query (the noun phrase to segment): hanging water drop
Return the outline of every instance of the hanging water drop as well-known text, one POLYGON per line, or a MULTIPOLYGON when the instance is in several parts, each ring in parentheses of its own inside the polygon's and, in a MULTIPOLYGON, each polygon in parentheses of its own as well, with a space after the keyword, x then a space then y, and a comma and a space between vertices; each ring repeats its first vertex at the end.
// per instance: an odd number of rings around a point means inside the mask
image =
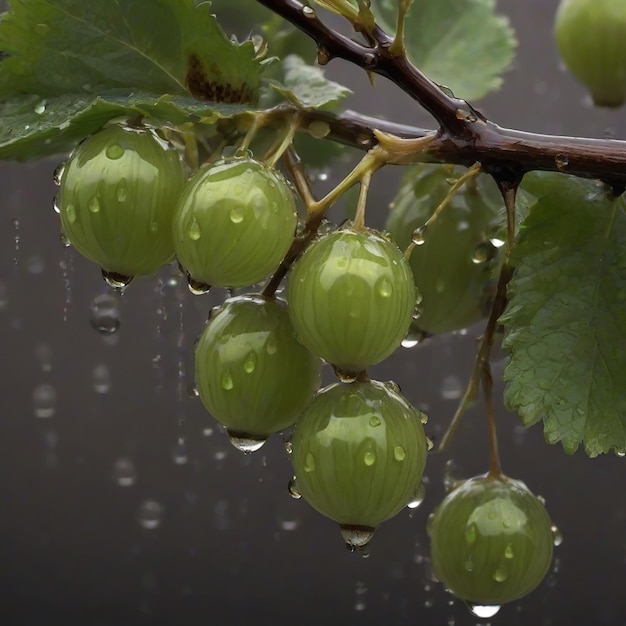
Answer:
POLYGON ((209 292, 211 288, 211 286, 201 282, 194 279, 187 273, 187 283, 189 291, 194 295, 203 295, 209 292))
MULTIPOLYGON (((60 186, 63 175, 67 162, 65 161, 58 164, 53 173, 53 181, 56 186, 60 186)), ((57 209, 55 209, 57 213, 61 212, 57 209)), ((55 203, 56 205, 56 198, 55 203)))
POLYGON ((187 232, 189 238, 194 241, 198 241, 201 238, 202 234, 201 228, 196 218, 194 217, 191 223, 187 232))
POLYGON ((125 275, 115 272, 110 272, 103 269, 101 270, 102 276, 106 284, 113 289, 118 291, 123 292, 133 279, 133 277, 125 275))
POLYGON ((290 480, 288 484, 288 492, 291 497, 295 499, 299 499, 302 497, 297 487, 296 477, 294 475, 290 480))
POLYGON ((352 552, 364 548, 371 540, 374 534, 375 529, 371 527, 345 524, 340 524, 340 532, 343 539, 348 550, 352 552))
POLYGON ((485 263, 493 258, 496 252, 496 248, 492 245, 490 241, 478 243, 474 249, 472 253, 471 259, 473 264, 477 265, 485 263))
POLYGON ((481 605, 468 602, 467 605, 470 611, 473 615, 482 619, 487 619, 492 617, 496 615, 499 611, 501 607, 498 605, 481 605))
POLYGON ((90 324, 98 332, 103 335, 110 335, 118 331, 121 323, 118 300, 114 295, 107 293, 96 295, 91 304, 90 324))
POLYGON ((417 246, 422 246, 425 242, 425 237, 427 230, 427 225, 422 225, 414 230, 412 234, 412 242, 417 246))
POLYGON ((410 500, 407 504, 408 509, 415 509, 419 507, 423 502, 425 498, 426 493, 426 489, 424 483, 420 482, 415 488, 410 500))
POLYGON ((258 450, 263 446, 267 439, 267 437, 246 434, 233 431, 227 429, 227 433, 231 444, 237 449, 245 454, 250 454, 258 450))

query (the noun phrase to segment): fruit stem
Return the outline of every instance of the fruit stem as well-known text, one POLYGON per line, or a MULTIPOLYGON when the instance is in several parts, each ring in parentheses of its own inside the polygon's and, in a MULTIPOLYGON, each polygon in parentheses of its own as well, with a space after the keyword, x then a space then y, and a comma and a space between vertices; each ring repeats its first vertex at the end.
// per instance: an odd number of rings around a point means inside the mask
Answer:
POLYGON ((353 224, 354 229, 358 231, 364 230, 365 222, 365 218, 367 198, 372 174, 372 172, 366 172, 361 181, 360 193, 359 195, 355 218, 353 224))
POLYGON ((309 213, 309 208, 315 201, 308 178, 305 173, 302 161, 292 145, 290 146, 284 155, 283 159, 287 172, 292 180, 309 213))
POLYGON ((495 419, 495 415, 493 397, 493 381, 490 363, 488 361, 484 363, 482 371, 482 384, 485 397, 485 401, 488 424, 490 453, 490 466, 488 476, 492 478, 496 478, 502 476, 502 471, 498 448, 498 444, 495 419))
POLYGON ((396 31, 394 39, 389 49, 390 54, 397 57, 406 57, 406 51, 404 43, 404 28, 406 15, 413 0, 400 0, 398 3, 398 9, 396 31))
MULTIPOLYGON (((462 186, 467 182, 474 179, 482 170, 481 164, 477 162, 471 168, 455 181, 445 198, 441 202, 427 221, 419 228, 420 232, 425 233, 429 228, 437 219, 443 211, 449 204, 462 186)), ((411 253, 417 244, 413 239, 407 247, 404 253, 405 258, 409 260, 411 253)))
POLYGON ((248 150, 250 145, 254 139, 260 129, 266 124, 266 120, 267 116, 263 114, 259 114, 254 116, 253 120, 248 129, 244 137, 239 146, 239 150, 244 151, 248 150))
POLYGON ((275 167, 278 161, 289 147, 292 144, 295 134, 299 127, 299 115, 296 113, 289 123, 282 137, 279 137, 278 141, 272 146, 263 160, 271 167, 275 167))

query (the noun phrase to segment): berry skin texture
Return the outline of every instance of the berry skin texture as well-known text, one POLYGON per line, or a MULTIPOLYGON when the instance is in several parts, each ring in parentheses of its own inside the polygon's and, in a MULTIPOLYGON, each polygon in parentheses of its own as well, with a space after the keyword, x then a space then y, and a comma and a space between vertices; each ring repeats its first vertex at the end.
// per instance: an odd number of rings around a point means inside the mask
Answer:
POLYGON ((292 442, 292 460, 298 490, 307 502, 320 512, 345 527, 372 529, 396 514, 411 501, 416 488, 420 483, 427 457, 427 445, 422 422, 423 415, 413 407, 395 390, 380 382, 336 383, 321 390, 300 416, 297 422, 292 442))
POLYGON ((556 42, 564 63, 575 77, 590 90, 593 101, 597 106, 618 107, 623 104, 626 96, 626 10, 626 3, 622 0, 562 0, 556 15, 555 28, 556 42))
POLYGON ((550 518, 541 502, 522 482, 505 477, 478 476, 465 481, 448 495, 429 518, 428 529, 431 541, 431 557, 436 577, 453 593, 470 604, 496 606, 525 596, 541 583, 551 565, 553 550, 553 537, 550 518))
POLYGON ((294 194, 281 173, 268 166, 249 158, 233 158, 211 163, 201 168, 189 181, 180 199, 174 222, 173 233, 178 261, 194 281, 211 286, 233 288, 251 285, 264 279, 278 266, 291 245, 297 224, 297 216, 294 194))
POLYGON ((293 424, 298 414, 312 398, 319 385, 321 361, 298 342, 283 301, 259 296, 241 296, 226 300, 217 314, 210 319, 195 349, 195 369, 196 383, 200 398, 208 411, 231 432, 242 438, 264 440, 271 433, 277 432, 293 424))
MULTIPOLYGON (((495 288, 494 271, 501 261, 504 248, 495 249, 485 235, 496 215, 497 207, 484 200, 483 189, 465 187, 456 195, 424 233, 422 243, 413 247, 409 260, 415 283, 422 297, 419 307, 419 316, 412 326, 417 330, 431 334, 443 333, 466 328, 482 319, 489 307, 495 288)), ((450 190, 450 171, 447 167, 427 165, 411 170, 411 186, 405 185, 396 199, 386 225, 390 233, 402 250, 410 244, 413 231, 424 225, 450 190)))
POLYGON ((417 294, 409 265, 397 246, 372 230, 357 231, 350 228, 344 228, 321 237, 310 246, 292 268, 287 287, 289 308, 293 323, 300 340, 312 351, 345 373, 357 373, 389 356, 400 344, 408 329, 416 303, 417 294))
POLYGON ((86 258, 96 263, 105 271, 129 277, 150 274, 174 257, 174 249, 171 232, 172 217, 186 178, 182 162, 177 152, 169 147, 151 131, 110 126, 88 138, 75 149, 63 171, 57 200, 64 234, 70 243, 86 258))

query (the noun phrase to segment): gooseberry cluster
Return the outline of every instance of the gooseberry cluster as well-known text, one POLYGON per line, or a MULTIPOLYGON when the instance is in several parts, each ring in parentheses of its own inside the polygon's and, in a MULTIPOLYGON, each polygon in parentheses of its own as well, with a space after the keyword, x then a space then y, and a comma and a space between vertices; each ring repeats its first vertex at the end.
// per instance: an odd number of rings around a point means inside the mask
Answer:
MULTIPOLYGON (((391 237, 353 222, 316 237, 293 263, 289 273, 285 301, 271 291, 230 297, 211 314, 195 348, 195 372, 198 395, 209 413, 224 426, 234 446, 246 453, 254 452, 272 434, 296 425, 289 446, 295 477, 291 488, 322 513, 338 523, 348 548, 359 549, 368 543, 378 525, 422 497, 422 480, 429 442, 423 430, 427 418, 404 398, 396 384, 370 380, 366 370, 396 351, 417 317, 420 331, 440 332, 467 325, 479 317, 489 270, 472 260, 493 215, 472 206, 474 222, 469 222, 467 204, 456 204, 433 226, 430 243, 417 249, 409 261, 391 237), (432 266, 430 256, 440 250, 451 227, 461 245, 446 249, 450 262, 432 266), (340 381, 319 390, 322 360, 332 365, 340 381), (468 283, 471 295, 463 306, 454 298, 468 283)), ((118 288, 176 258, 194 293, 204 293, 212 286, 238 289, 262 281, 278 268, 298 235, 294 191, 278 170, 245 154, 206 163, 190 176, 178 152, 151 129, 110 126, 80 143, 59 175, 60 190, 57 202, 64 236, 82 255, 98 264, 108 282, 118 288)), ((492 605, 517 598, 537 586, 550 562, 549 517, 523 484, 509 479, 491 477, 467 481, 444 500, 430 523, 434 569, 445 585, 466 601, 492 605)), ((406 247, 405 232, 411 233, 431 215, 415 208, 413 195, 403 198, 389 225, 397 241, 406 247)))

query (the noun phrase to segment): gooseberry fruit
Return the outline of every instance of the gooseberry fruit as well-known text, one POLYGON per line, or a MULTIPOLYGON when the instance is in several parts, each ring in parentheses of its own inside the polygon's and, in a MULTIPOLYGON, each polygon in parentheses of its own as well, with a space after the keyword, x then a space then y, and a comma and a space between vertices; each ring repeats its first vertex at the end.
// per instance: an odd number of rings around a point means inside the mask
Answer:
POLYGON ((174 252, 171 230, 172 216, 186 177, 183 165, 178 153, 172 149, 151 130, 140 130, 117 126, 109 126, 85 140, 74 150, 60 177, 60 189, 57 202, 65 237, 83 256, 101 266, 104 272, 120 276, 120 281, 138 275, 150 274, 173 258, 174 252))
POLYGON ((593 101, 597 106, 617 107, 623 105, 626 95, 626 39, 623 35, 626 31, 626 3, 622 0, 562 0, 557 11, 555 25, 556 42, 564 63, 576 78, 590 90, 593 101))
POLYGON ((190 179, 183 192, 175 215, 173 231, 177 258, 192 280, 205 285, 232 288, 250 285, 263 279, 278 266, 291 245, 297 224, 295 198, 290 186, 279 171, 252 159, 243 157, 222 160, 205 165, 190 179))
POLYGON ((320 360, 297 341, 284 301, 277 299, 249 295, 228 299, 208 323, 198 342, 195 352, 195 372, 197 389, 202 402, 211 415, 227 428, 233 444, 245 451, 253 451, 261 446, 269 434, 282 430, 293 424, 298 414, 312 398, 319 385, 320 360))
POLYGON ((385 226, 401 249, 406 249, 413 237, 416 243, 411 252, 409 260, 415 283, 422 297, 419 307, 419 315, 413 324, 414 329, 430 334, 442 333, 465 328, 480 320, 488 310, 495 290, 494 272, 502 258, 501 248, 503 241, 493 238, 495 245, 490 241, 488 234, 497 215, 498 206, 486 198, 482 187, 469 186, 461 190, 422 234, 420 230, 449 192, 450 169, 445 166, 424 165, 411 169, 411 176, 401 188, 385 226))
POLYGON ((372 230, 356 230, 346 227, 321 237, 310 246, 292 268, 288 284, 289 311, 298 336, 308 348, 345 373, 357 373, 389 356, 400 344, 408 329, 416 303, 416 290, 408 263, 396 245, 372 230))
POLYGON ((435 575, 452 593, 473 605, 497 607, 502 604, 525 596, 540 584, 550 567, 553 551, 553 536, 551 520, 543 505, 523 482, 506 477, 484 475, 466 480, 448 494, 429 519, 428 527, 431 543, 431 556, 435 575))
POLYGON ((321 513, 339 523, 346 542, 355 547, 367 543, 378 525, 396 514, 412 500, 421 481, 427 454, 427 444, 422 423, 427 418, 414 408, 390 385, 374 381, 349 383, 336 383, 321 390, 298 418, 292 442, 292 459, 298 491, 306 501, 321 513))

